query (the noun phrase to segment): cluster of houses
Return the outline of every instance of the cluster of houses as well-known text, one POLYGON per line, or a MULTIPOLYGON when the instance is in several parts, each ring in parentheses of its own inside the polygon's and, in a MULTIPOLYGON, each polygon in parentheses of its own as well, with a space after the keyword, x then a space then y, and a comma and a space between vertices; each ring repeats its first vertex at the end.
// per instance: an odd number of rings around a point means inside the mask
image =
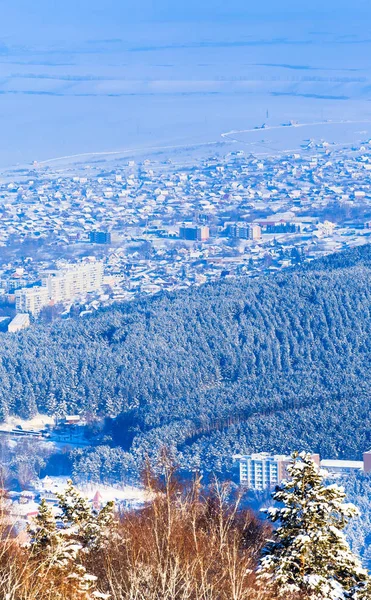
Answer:
POLYGON ((240 274, 255 275, 262 271, 279 269, 351 246, 366 243, 370 237, 371 164, 369 140, 357 146, 339 149, 324 143, 307 145, 298 153, 261 158, 238 151, 188 164, 154 161, 85 164, 63 168, 42 167, 20 170, 14 180, 4 179, 0 186, 0 252, 3 256, 0 272, 0 308, 11 306, 17 290, 39 285, 44 272, 50 270, 58 258, 67 258, 71 269, 84 256, 90 255, 103 264, 104 272, 98 294, 92 300, 99 305, 165 290, 173 290, 240 274))

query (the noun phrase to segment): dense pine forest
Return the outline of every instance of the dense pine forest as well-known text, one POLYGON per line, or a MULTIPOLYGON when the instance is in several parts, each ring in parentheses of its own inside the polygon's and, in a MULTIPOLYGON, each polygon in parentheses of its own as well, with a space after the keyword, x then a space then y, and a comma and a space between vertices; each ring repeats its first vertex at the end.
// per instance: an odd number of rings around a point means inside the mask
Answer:
POLYGON ((245 278, 226 280, 175 294, 168 294, 117 306, 77 320, 58 321, 51 325, 35 324, 27 331, 14 335, 2 334, 0 353, 0 382, 1 418, 12 412, 27 418, 37 411, 52 413, 88 413, 106 418, 106 444, 86 452, 76 452, 75 467, 85 477, 120 477, 122 472, 146 453, 153 454, 165 444, 174 451, 181 465, 224 474, 231 468, 231 454, 239 451, 260 450, 288 452, 297 447, 318 451, 328 458, 343 457, 356 459, 371 446, 369 423, 371 372, 371 250, 369 245, 311 263, 303 267, 255 279, 245 278))

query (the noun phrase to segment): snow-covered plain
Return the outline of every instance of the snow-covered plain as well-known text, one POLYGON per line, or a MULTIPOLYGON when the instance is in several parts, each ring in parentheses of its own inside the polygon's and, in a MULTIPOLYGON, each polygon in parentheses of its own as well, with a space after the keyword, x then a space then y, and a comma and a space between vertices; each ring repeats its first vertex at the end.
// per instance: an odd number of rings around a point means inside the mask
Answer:
MULTIPOLYGON (((202 147, 210 154, 210 145, 222 143, 229 149, 231 137, 220 137, 225 132, 248 129, 261 124, 276 125, 293 120, 302 123, 333 121, 364 121, 352 133, 366 130, 371 120, 371 33, 371 3, 367 0, 334 0, 303 2, 268 0, 263 4, 245 0, 212 0, 177 2, 166 0, 39 0, 0 0, 0 130, 1 134, 0 167, 84 153, 120 151, 124 155, 136 148, 151 154, 153 146, 202 147)), ((280 131, 279 148, 290 149, 292 135, 288 128, 280 131)), ((348 129, 342 137, 337 129, 336 143, 353 143, 348 129)), ((325 139, 329 129, 325 127, 315 135, 325 139)), ((299 142, 312 136, 308 128, 299 142)), ((245 145, 246 136, 238 140, 245 145)))

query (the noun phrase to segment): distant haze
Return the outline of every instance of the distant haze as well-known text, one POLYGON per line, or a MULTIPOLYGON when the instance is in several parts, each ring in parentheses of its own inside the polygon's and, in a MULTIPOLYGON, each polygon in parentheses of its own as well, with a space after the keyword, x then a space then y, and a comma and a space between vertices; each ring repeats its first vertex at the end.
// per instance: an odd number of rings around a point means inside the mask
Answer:
POLYGON ((95 0, 0 0, 0 128, 1 134, 0 167, 77 153, 122 150, 139 147, 206 143, 220 140, 220 134, 231 129, 242 129, 262 123, 268 117, 273 124, 289 119, 308 122, 326 119, 370 119, 371 56, 371 5, 370 1, 314 0, 310 3, 290 0, 257 3, 247 0, 215 1, 95 0))

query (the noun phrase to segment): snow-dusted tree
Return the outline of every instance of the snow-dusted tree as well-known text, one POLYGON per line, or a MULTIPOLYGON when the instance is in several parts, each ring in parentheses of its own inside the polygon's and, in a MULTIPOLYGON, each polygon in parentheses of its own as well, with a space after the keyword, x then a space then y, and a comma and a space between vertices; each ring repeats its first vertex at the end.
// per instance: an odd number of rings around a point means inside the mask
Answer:
POLYGON ((342 531, 350 519, 359 513, 355 506, 344 502, 345 494, 343 489, 335 484, 326 486, 323 481, 323 474, 307 453, 293 453, 292 462, 288 467, 289 479, 282 481, 273 494, 273 498, 284 506, 266 509, 268 518, 279 525, 265 549, 258 571, 258 577, 276 589, 280 596, 284 597, 291 593, 303 594, 314 600, 358 600, 371 598, 371 588, 370 577, 357 558, 351 551, 342 531))
POLYGON ((34 553, 37 554, 41 553, 45 554, 54 552, 60 543, 60 535, 58 531, 55 518, 45 499, 42 499, 40 503, 37 516, 34 519, 33 524, 28 527, 28 532, 31 538, 31 546, 34 553))
MULTIPOLYGON (((39 506, 38 513, 28 530, 30 535, 30 545, 33 559, 37 562, 36 572, 41 579, 47 577, 55 592, 55 600, 63 600, 67 597, 76 600, 91 600, 99 598, 108 599, 109 595, 99 592, 96 588, 97 577, 89 574, 82 563, 80 554, 84 548, 74 534, 73 528, 58 529, 55 517, 43 498, 39 506)), ((81 515, 79 503, 74 514, 81 515)))
POLYGON ((99 511, 94 510, 90 505, 86 498, 74 487, 72 481, 68 480, 67 487, 63 493, 58 494, 59 506, 62 512, 62 519, 66 527, 72 528, 72 533, 82 545, 84 549, 89 550, 101 548, 107 540, 114 516, 114 502, 109 502, 99 511))
MULTIPOLYGON (((51 578, 55 578, 58 581, 63 581, 61 600, 64 599, 66 592, 68 597, 74 598, 74 600, 92 600, 95 598, 103 598, 108 599, 110 595, 101 594, 96 588, 97 577, 88 573, 85 567, 80 561, 80 553, 82 549, 81 545, 68 537, 64 538, 61 534, 61 542, 54 552, 52 560, 44 564, 51 578)), ((57 591, 57 600, 59 599, 57 591)))
POLYGON ((94 520, 96 524, 95 532, 93 536, 90 541, 91 546, 95 548, 100 548, 104 547, 109 539, 110 535, 112 531, 112 527, 114 520, 114 501, 109 501, 102 509, 94 514, 94 520))
POLYGON ((73 486, 72 480, 68 480, 66 489, 61 493, 57 494, 59 507, 62 512, 62 519, 65 524, 73 524, 77 526, 86 522, 90 518, 91 510, 88 500, 73 486))

